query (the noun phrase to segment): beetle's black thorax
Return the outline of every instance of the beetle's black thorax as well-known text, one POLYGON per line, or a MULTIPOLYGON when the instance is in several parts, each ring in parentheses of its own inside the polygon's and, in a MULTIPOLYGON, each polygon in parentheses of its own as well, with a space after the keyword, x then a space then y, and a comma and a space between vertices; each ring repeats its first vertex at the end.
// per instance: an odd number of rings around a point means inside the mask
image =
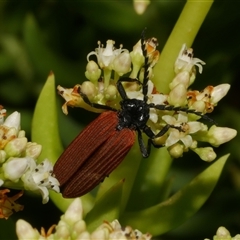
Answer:
POLYGON ((119 121, 117 128, 117 130, 120 130, 124 128, 129 128, 133 130, 140 129, 145 126, 149 118, 149 113, 150 109, 148 105, 145 101, 136 99, 124 99, 120 102, 121 108, 122 109, 118 111, 118 115, 119 121))

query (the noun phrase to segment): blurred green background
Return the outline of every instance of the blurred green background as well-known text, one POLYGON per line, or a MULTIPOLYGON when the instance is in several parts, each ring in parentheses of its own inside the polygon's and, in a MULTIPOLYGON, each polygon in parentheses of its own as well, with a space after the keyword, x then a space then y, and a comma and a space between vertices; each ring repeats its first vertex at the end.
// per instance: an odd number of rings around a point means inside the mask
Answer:
MULTIPOLYGON (((54 72, 57 84, 67 87, 71 87, 85 80, 84 72, 87 61, 85 56, 96 48, 98 39, 105 44, 107 39, 114 39, 117 47, 122 44, 129 49, 138 41, 142 30, 147 27, 147 37, 158 37, 160 52, 163 47, 186 1, 152 1, 144 14, 139 17, 134 10, 132 1, 109 0, 105 1, 47 1, 35 0, 33 1, 0 1, 0 102, 10 113, 16 110, 22 113, 22 126, 30 139, 31 125, 31 120, 35 104, 40 91, 50 71, 54 72)), ((222 1, 218 0, 213 5, 193 45, 195 56, 206 62, 202 75, 198 74, 197 79, 192 88, 201 90, 208 85, 216 85, 229 82, 232 86, 229 93, 220 103, 211 116, 222 126, 240 129, 239 101, 240 79, 240 35, 239 31, 240 19, 239 13, 240 1, 222 1)), ((219 156, 229 152, 231 154, 221 178, 216 188, 208 201, 197 214, 182 226, 157 239, 189 239, 200 240, 206 237, 211 238, 215 233, 218 227, 223 225, 229 229, 233 235, 240 233, 240 164, 239 151, 240 147, 239 135, 232 141, 222 146, 216 151, 219 156)), ((25 205, 25 211, 15 214, 7 221, 0 219, 0 239, 15 239, 13 229, 15 220, 19 218, 25 219, 38 229, 42 226, 47 229, 53 224, 58 222, 60 213, 53 204, 41 205, 41 199, 30 196, 21 198, 19 202, 25 205)), ((59 125, 63 142, 65 147, 87 123, 97 116, 80 109, 69 109, 68 118, 61 111, 62 98, 58 97, 59 105, 59 125)), ((177 177, 178 181, 174 186, 174 191, 190 180, 208 165, 191 153, 186 153, 183 158, 175 160, 170 176, 177 177)))

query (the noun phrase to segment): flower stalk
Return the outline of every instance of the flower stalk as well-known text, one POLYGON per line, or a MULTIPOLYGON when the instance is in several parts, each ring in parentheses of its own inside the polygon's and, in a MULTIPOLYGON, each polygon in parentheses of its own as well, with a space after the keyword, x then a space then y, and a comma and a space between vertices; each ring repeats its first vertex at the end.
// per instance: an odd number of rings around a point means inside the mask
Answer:
POLYGON ((205 1, 192 0, 188 0, 185 5, 165 45, 163 51, 162 49, 161 57, 155 69, 154 74, 155 75, 154 80, 156 87, 164 93, 169 93, 169 84, 172 80, 174 76, 174 72, 172 71, 174 63, 178 55, 179 50, 184 43, 190 47, 192 44, 205 18, 213 3, 213 0, 205 1))

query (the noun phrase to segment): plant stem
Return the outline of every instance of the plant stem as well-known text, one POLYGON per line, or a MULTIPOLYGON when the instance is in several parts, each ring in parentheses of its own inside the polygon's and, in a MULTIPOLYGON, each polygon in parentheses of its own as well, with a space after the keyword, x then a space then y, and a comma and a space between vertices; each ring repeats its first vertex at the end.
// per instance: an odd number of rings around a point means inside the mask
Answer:
POLYGON ((162 52, 158 63, 154 70, 154 82, 158 90, 163 93, 169 93, 169 84, 174 77, 174 72, 173 70, 176 59, 183 44, 186 43, 187 47, 191 46, 205 18, 214 0, 203 1, 195 0, 188 0, 185 5, 183 10, 167 42, 164 47, 162 52))

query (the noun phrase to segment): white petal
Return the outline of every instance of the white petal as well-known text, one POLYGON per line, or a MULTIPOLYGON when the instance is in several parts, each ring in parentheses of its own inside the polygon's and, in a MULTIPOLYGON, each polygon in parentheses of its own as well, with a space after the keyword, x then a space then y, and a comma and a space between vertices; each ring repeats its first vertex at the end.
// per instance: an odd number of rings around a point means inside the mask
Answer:
POLYGON ((158 119, 158 114, 157 114, 155 109, 150 109, 150 114, 149 118, 153 123, 157 123, 158 119))
POLYGON ((179 141, 179 136, 180 134, 178 130, 174 129, 172 129, 172 130, 169 135, 169 136, 166 141, 165 146, 167 147, 171 146, 177 142, 179 141))
POLYGON ((151 96, 150 94, 151 101, 152 103, 161 105, 165 103, 163 102, 166 102, 167 98, 167 96, 163 94, 152 94, 151 96))
POLYGON ((186 148, 189 148, 192 144, 192 137, 190 135, 186 135, 186 136, 180 139, 182 141, 186 148))
POLYGON ((188 122, 189 127, 189 131, 187 131, 191 134, 196 132, 202 129, 202 125, 203 127, 202 123, 194 121, 195 122, 188 122))
POLYGON ((186 113, 179 113, 177 119, 178 122, 180 123, 184 123, 188 122, 188 118, 186 113))
POLYGON ((176 123, 176 119, 173 117, 169 115, 165 115, 163 117, 162 115, 162 119, 168 124, 173 125, 176 123))

